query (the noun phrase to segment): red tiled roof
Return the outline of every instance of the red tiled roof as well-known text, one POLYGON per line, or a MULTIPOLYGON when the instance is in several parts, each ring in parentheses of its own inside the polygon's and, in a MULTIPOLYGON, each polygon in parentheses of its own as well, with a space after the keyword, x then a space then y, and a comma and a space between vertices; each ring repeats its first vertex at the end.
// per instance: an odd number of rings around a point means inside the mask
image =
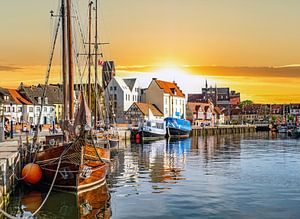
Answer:
POLYGON ((8 91, 11 97, 16 104, 20 104, 31 105, 32 103, 24 98, 19 94, 17 90, 13 89, 8 89, 8 91))
POLYGON ((138 107, 143 114, 148 116, 149 114, 149 107, 154 116, 163 116, 162 112, 160 112, 158 108, 152 104, 145 103, 135 102, 134 104, 138 107))
POLYGON ((176 83, 163 81, 155 79, 156 82, 160 88, 164 90, 165 93, 169 93, 172 97, 173 96, 185 97, 185 96, 176 83), (176 91, 175 94, 171 91, 173 90, 176 91))

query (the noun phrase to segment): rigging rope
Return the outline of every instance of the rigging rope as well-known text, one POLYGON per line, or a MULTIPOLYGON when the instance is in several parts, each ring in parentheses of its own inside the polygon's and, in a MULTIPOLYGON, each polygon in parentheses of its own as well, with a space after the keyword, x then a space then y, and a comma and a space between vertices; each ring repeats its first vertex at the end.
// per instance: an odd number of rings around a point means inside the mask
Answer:
MULTIPOLYGON (((47 71, 45 81, 45 85, 43 91, 41 105, 41 110, 40 110, 37 124, 37 128, 35 134, 33 138, 33 147, 34 147, 37 141, 39 133, 39 128, 41 121, 40 121, 42 116, 43 108, 45 104, 45 99, 47 87, 49 82, 51 67, 52 67, 52 63, 54 55, 55 45, 56 47, 57 38, 59 30, 61 19, 61 17, 59 17, 56 28, 53 44, 51 49, 49 62, 47 71)), ((63 10, 62 8, 61 10, 63 10)))

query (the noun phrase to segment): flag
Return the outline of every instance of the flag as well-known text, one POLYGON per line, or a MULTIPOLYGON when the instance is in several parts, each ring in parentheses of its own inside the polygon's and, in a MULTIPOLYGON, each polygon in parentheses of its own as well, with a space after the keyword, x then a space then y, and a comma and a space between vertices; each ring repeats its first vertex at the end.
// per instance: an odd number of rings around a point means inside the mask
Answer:
POLYGON ((98 60, 98 65, 99 65, 103 66, 104 64, 104 60, 98 60))

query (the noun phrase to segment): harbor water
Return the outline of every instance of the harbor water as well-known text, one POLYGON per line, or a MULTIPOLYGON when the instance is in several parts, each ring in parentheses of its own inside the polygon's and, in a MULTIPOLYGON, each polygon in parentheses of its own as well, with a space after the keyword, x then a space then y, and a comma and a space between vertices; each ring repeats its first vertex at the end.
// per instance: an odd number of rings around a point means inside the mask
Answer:
MULTIPOLYGON (((46 204, 36 216, 36 218, 300 218, 300 140, 289 138, 285 136, 275 136, 267 132, 229 135, 222 135, 192 138, 181 140, 161 140, 140 144, 120 142, 119 148, 111 150, 112 160, 111 171, 106 184, 96 189, 79 194, 52 192, 46 204)), ((47 192, 40 189, 20 186, 15 191, 6 210, 16 215, 30 216, 33 211, 40 205, 47 192)))

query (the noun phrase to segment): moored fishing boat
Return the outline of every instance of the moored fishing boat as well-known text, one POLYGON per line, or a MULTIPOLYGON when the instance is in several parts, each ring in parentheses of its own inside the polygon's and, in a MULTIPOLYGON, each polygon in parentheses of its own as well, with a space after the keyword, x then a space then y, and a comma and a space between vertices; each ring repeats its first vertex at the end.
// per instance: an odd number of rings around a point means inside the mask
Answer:
MULTIPOLYGON (((44 145, 37 142, 38 136, 38 130, 35 135, 33 145, 36 150, 31 155, 31 162, 38 164, 43 172, 42 183, 51 186, 50 188, 56 188, 66 190, 78 191, 98 185, 106 180, 106 176, 109 168, 109 161, 110 157, 109 148, 106 148, 106 142, 97 140, 93 127, 96 127, 98 114, 96 104, 94 106, 94 125, 92 125, 91 102, 91 93, 90 89, 88 90, 89 104, 85 101, 85 95, 81 85, 79 101, 74 100, 76 97, 74 87, 73 45, 72 23, 71 18, 74 10, 71 0, 61 0, 60 15, 56 27, 54 42, 52 48, 50 61, 46 77, 45 87, 43 92, 41 108, 43 108, 45 97, 55 45, 59 29, 61 22, 62 38, 62 63, 63 85, 63 118, 62 124, 63 136, 46 137, 46 144, 44 145), (74 115, 75 109, 77 109, 76 115, 74 115)), ((97 80, 95 80, 95 96, 97 98, 97 89, 98 87, 97 80)), ((96 0, 95 11, 95 19, 97 23, 97 2, 96 0)), ((92 10, 92 4, 90 0, 89 4, 90 14, 92 10)), ((24 178, 25 182, 28 173, 25 173, 24 178)), ((97 68, 95 65, 95 75, 97 75, 97 68)), ((95 46, 95 54, 97 54, 97 46, 95 46)), ((97 39, 97 30, 95 34, 95 39, 97 39)), ((39 121, 41 121, 41 111, 39 117, 39 121)), ((91 54, 89 54, 89 59, 91 58, 91 54)), ((90 87, 90 79, 89 81, 89 89, 90 87)))
POLYGON ((189 137, 190 132, 191 130, 191 126, 190 121, 183 119, 176 118, 172 117, 167 117, 166 119, 165 117, 167 136, 170 137, 175 137, 182 138, 189 137))
POLYGON ((166 128, 165 121, 163 120, 148 120, 144 121, 138 131, 138 132, 143 140, 152 140, 156 139, 165 138, 166 134, 166 128))

